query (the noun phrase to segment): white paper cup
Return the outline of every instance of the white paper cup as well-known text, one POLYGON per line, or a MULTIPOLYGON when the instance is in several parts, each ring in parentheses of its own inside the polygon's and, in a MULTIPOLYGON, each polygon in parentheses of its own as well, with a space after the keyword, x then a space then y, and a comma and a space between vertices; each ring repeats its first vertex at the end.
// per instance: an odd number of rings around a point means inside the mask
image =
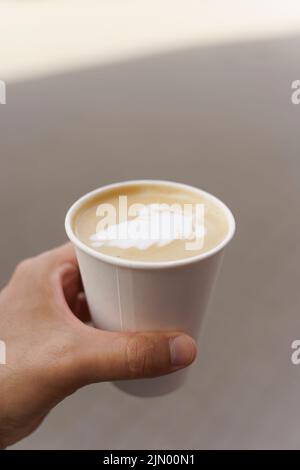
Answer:
MULTIPOLYGON (((198 339, 202 321, 218 271, 224 249, 235 233, 235 222, 232 213, 224 203, 209 193, 185 184, 155 180, 136 180, 112 184, 95 190, 83 196, 73 204, 66 215, 65 226, 67 234, 75 248, 84 288, 93 322, 96 327, 112 331, 182 330, 198 339), (72 226, 73 216, 82 205, 95 196, 109 189, 119 189, 128 185, 163 185, 195 192, 211 200, 222 209, 228 220, 228 233, 221 243, 209 251, 194 257, 174 261, 152 262, 132 261, 106 255, 92 249, 79 240, 74 233, 72 226)), ((158 378, 116 382, 119 388, 129 393, 140 396, 157 396, 173 391, 186 381, 186 369, 158 378)))

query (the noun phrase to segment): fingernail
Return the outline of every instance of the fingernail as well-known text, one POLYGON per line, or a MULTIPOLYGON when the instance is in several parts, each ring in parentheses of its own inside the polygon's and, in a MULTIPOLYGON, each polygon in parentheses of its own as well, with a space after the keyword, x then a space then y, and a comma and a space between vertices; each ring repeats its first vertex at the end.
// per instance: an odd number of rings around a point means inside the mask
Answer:
POLYGON ((171 364, 174 366, 185 366, 191 363, 195 356, 196 352, 196 348, 194 340, 190 337, 186 335, 181 335, 170 339, 169 343, 170 347, 170 354, 171 364))

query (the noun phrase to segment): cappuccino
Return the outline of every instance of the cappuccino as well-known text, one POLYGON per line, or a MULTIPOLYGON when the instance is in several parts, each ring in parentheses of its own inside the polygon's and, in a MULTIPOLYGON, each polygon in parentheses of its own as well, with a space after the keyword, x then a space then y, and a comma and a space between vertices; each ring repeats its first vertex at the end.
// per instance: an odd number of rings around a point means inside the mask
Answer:
POLYGON ((129 183, 116 188, 111 188, 92 197, 79 207, 73 218, 73 230, 78 239, 90 248, 108 256, 137 261, 154 262, 174 261, 193 257, 208 252, 219 245, 225 238, 229 232, 228 220, 222 206, 213 198, 207 194, 190 187, 176 186, 161 182, 160 184, 133 184, 129 183))

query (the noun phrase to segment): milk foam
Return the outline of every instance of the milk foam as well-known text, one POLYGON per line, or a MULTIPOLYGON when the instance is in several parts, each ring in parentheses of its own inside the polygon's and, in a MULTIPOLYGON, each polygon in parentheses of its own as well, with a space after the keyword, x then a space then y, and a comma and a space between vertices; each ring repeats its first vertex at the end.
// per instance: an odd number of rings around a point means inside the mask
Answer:
MULTIPOLYGON (((195 240, 203 244, 205 235, 204 218, 204 204, 193 204, 193 210, 179 209, 175 209, 171 206, 166 204, 148 204, 136 212, 136 217, 132 219, 109 225, 107 228, 100 230, 90 236, 90 243, 94 248, 103 246, 116 247, 123 249, 134 248, 141 250, 146 250, 152 247, 163 247, 168 245, 174 241, 179 239, 186 240, 195 240)), ((198 243, 197 248, 200 248, 198 243)))

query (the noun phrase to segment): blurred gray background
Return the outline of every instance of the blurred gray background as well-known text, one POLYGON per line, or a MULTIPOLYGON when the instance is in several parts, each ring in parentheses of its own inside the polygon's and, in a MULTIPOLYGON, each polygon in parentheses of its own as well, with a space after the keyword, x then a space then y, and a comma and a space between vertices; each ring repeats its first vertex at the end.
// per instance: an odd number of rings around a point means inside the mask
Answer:
POLYGON ((13 447, 17 449, 139 449, 154 448, 229 449, 300 448, 300 368, 291 364, 291 342, 300 337, 299 238, 300 106, 291 104, 291 82, 299 78, 300 37, 295 37, 193 48, 153 56, 9 85, 6 106, 0 106, 0 140, 1 282, 4 286, 18 260, 65 242, 64 216, 69 205, 82 194, 105 183, 134 178, 164 178, 192 184, 216 194, 232 208, 237 220, 237 235, 227 251, 213 301, 208 312, 199 348, 199 355, 187 387, 172 395, 156 399, 139 399, 123 394, 108 383, 90 386, 78 392, 55 408, 37 432, 13 447))

